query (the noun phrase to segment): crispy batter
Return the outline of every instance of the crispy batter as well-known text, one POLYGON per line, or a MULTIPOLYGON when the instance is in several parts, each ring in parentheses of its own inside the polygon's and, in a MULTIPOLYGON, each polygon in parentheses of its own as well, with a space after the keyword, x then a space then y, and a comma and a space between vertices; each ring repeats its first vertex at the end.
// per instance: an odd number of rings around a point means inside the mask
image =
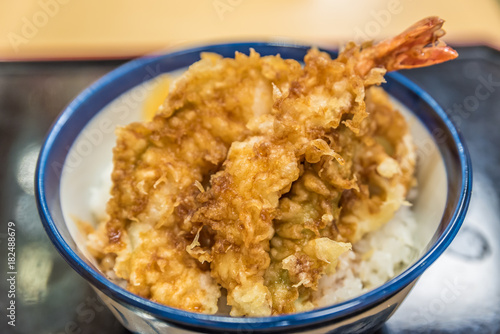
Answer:
POLYGON ((204 54, 175 84, 163 106, 151 122, 131 124, 117 130, 117 144, 114 150, 113 187, 107 209, 110 218, 89 235, 89 247, 100 261, 104 270, 113 270, 117 277, 126 280, 130 291, 164 304, 197 312, 216 313, 221 286, 227 290, 227 298, 233 316, 264 316, 312 309, 311 294, 323 274, 335 272, 338 257, 350 249, 351 244, 388 221, 404 201, 408 190, 414 183, 415 153, 405 120, 391 105, 386 94, 381 89, 368 87, 381 83, 386 70, 430 65, 456 57, 455 50, 438 43, 443 21, 437 18, 429 18, 419 22, 400 35, 375 45, 367 44, 361 48, 350 42, 334 61, 326 54, 312 48, 306 56, 304 68, 295 60, 284 60, 277 56, 261 57, 253 51, 247 56, 236 52, 235 59, 225 59, 213 54, 204 54))
POLYGON ((334 223, 340 215, 339 201, 344 190, 357 187, 352 169, 353 148, 355 147, 361 124, 367 116, 365 102, 365 87, 383 82, 384 69, 374 69, 362 77, 357 70, 357 63, 362 54, 357 46, 351 45, 344 50, 336 60, 331 60, 313 51, 306 56, 305 77, 309 87, 301 90, 299 94, 307 99, 307 103, 292 100, 293 110, 284 128, 298 128, 307 122, 292 114, 305 115, 312 109, 318 109, 315 126, 305 132, 315 136, 309 136, 303 150, 304 172, 300 179, 294 183, 294 187, 291 193, 280 202, 280 217, 275 221, 276 233, 271 242, 271 250, 272 262, 265 275, 265 280, 273 300, 273 313, 278 314, 313 308, 308 296, 310 289, 315 289, 319 279, 325 272, 333 273, 339 256, 350 249, 351 245, 343 242, 334 223), (309 67, 308 59, 314 59, 309 67))
POLYGON ((310 298, 311 289, 315 289, 319 279, 325 273, 334 273, 338 256, 351 248, 350 244, 342 242, 343 238, 339 233, 337 225, 341 209, 339 205, 344 189, 351 189, 357 187, 352 171, 352 147, 358 136, 344 126, 331 131, 328 140, 332 149, 342 155, 343 165, 328 157, 323 157, 316 163, 304 163, 304 171, 300 178, 293 184, 291 192, 281 198, 277 217, 274 223, 276 232, 271 241, 271 265, 266 272, 265 279, 273 297, 273 313, 278 314, 307 310, 313 307, 310 298), (300 267, 290 270, 290 263, 300 263, 300 267))
POLYGON ((404 118, 391 104, 387 94, 382 89, 374 87, 367 92, 367 108, 371 118, 362 124, 359 142, 354 151, 354 174, 357 180, 357 189, 349 190, 344 193, 341 202, 342 210, 339 220, 338 227, 344 237, 351 242, 356 242, 366 234, 379 228, 386 222, 391 219, 394 213, 405 201, 407 192, 416 182, 414 176, 416 161, 416 152, 408 126, 404 118))
MULTIPOLYGON (((245 141, 233 143, 223 168, 211 179, 211 188, 198 197, 202 205, 193 215, 192 222, 208 226, 214 233, 215 244, 210 249, 210 255, 212 274, 228 292, 228 304, 232 306, 231 315, 245 315, 262 316, 271 315, 273 306, 272 294, 264 284, 264 275, 269 265, 269 241, 274 233, 272 221, 275 216, 281 194, 288 192, 292 184, 299 176, 301 160, 311 163, 317 162, 322 156, 334 157, 342 162, 340 156, 333 151, 323 139, 325 133, 338 127, 342 123, 355 130, 366 115, 364 103, 364 79, 357 76, 351 59, 333 60, 325 53, 313 49, 305 56, 305 65, 301 75, 297 80, 292 81, 288 90, 281 90, 275 87, 274 96, 273 126, 263 134, 249 137, 245 141)), ((309 244, 310 254, 316 254, 316 246, 324 249, 339 246, 336 242, 326 238, 325 243, 309 244)), ((340 255, 338 250, 331 250, 332 254, 340 255)), ((380 73, 379 82, 384 79, 380 73)))
POLYGON ((414 184, 415 152, 406 122, 400 113, 392 107, 387 94, 378 87, 368 88, 365 100, 369 117, 362 122, 358 135, 344 127, 332 131, 330 143, 333 149, 338 151, 345 163, 341 165, 335 160, 324 158, 316 164, 304 164, 304 174, 293 184, 292 191, 280 200, 279 213, 274 223, 276 233, 271 241, 271 264, 266 273, 266 285, 271 291, 273 298, 273 312, 278 314, 309 310, 313 307, 311 295, 322 275, 334 272, 339 255, 350 249, 350 242, 355 242, 367 233, 376 230, 384 223, 391 219, 396 210, 403 204, 408 191, 414 184), (320 252, 311 252, 311 247, 317 248, 318 241, 322 247, 320 252))
POLYGON ((107 206, 109 218, 105 228, 99 228, 90 240, 99 240, 101 257, 108 253, 117 255, 114 270, 119 277, 127 280, 129 289, 145 297, 154 299, 169 305, 213 314, 217 309, 216 304, 220 294, 214 280, 205 274, 206 267, 199 266, 194 258, 189 257, 185 250, 197 233, 186 218, 191 214, 193 199, 200 192, 199 187, 208 181, 208 176, 217 170, 225 159, 231 143, 245 138, 250 132, 245 125, 252 118, 262 117, 271 110, 272 84, 287 87, 293 67, 300 67, 297 62, 285 60, 278 57, 261 57, 252 51, 249 57, 237 52, 235 59, 226 59, 214 54, 203 54, 201 61, 195 64, 178 80, 163 107, 151 122, 131 124, 117 130, 117 142, 114 152, 114 163, 112 197, 107 206), (175 287, 177 292, 173 298, 164 283, 171 279, 173 274, 159 263, 164 261, 177 264, 180 282, 175 287), (164 243, 158 242, 143 243, 146 237, 157 241, 162 238, 151 237, 149 233, 156 233, 164 238, 164 243), (149 232, 139 235, 137 231, 147 228, 149 232), (203 280, 205 284, 191 284, 203 280), (180 293, 190 290, 190 294, 180 293))
POLYGON ((223 170, 214 175, 211 182, 211 188, 198 197, 202 205, 194 214, 192 221, 209 227, 214 233, 214 245, 209 250, 212 274, 222 286, 228 290, 228 304, 233 306, 231 315, 252 315, 256 316, 270 314, 271 304, 269 292, 263 283, 263 274, 269 263, 269 240, 273 234, 272 221, 281 193, 287 191, 290 183, 298 177, 299 173, 293 148, 288 145, 274 145, 263 137, 252 137, 245 141, 233 143, 229 153, 223 170))
MULTIPOLYGON (((341 241, 355 242, 368 232, 375 230, 392 218, 393 214, 404 202, 408 190, 414 183, 415 151, 405 120, 391 105, 386 94, 380 89, 373 88, 368 91, 366 101, 369 117, 363 120, 366 114, 359 113, 355 127, 345 121, 345 126, 353 131, 347 131, 340 126, 324 136, 331 149, 342 157, 342 161, 320 156, 314 164, 304 164, 304 174, 295 182, 291 193, 280 201, 280 213, 275 221, 276 233, 271 242, 271 264, 264 277, 273 297, 273 313, 277 314, 308 310, 312 308, 311 293, 316 287, 322 274, 334 271, 338 256, 350 248, 350 244, 341 241), (320 241, 322 252, 310 251, 320 241)), ((445 33, 441 29, 443 22, 440 18, 428 18, 417 23, 398 36, 375 45, 368 44, 361 51, 351 42, 339 56, 338 61, 350 60, 354 70, 351 76, 357 76, 368 86, 380 83, 380 73, 375 66, 390 70, 424 66, 455 58, 457 54, 453 49, 434 42, 445 33)), ((328 150, 327 146, 317 151, 328 150)))

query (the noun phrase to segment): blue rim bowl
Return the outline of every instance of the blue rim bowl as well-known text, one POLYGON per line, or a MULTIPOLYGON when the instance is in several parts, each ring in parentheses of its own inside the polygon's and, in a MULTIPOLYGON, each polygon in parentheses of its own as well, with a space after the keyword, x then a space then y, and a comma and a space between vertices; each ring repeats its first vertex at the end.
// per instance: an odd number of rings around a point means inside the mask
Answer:
MULTIPOLYGON (((106 279, 100 272, 78 253, 64 222, 60 200, 61 169, 71 145, 88 122, 107 105, 126 91, 158 75, 186 67, 199 60, 200 52, 214 52, 231 58, 236 50, 247 54, 251 47, 262 55, 274 55, 279 53, 284 58, 302 60, 309 46, 259 42, 246 42, 203 46, 156 56, 145 57, 129 62, 106 75, 81 93, 59 116, 48 133, 40 153, 36 170, 35 191, 39 213, 46 232, 54 245, 70 266, 95 287, 113 300, 146 312, 151 316, 181 328, 211 332, 237 332, 243 330, 258 332, 299 331, 305 328, 318 328, 357 315, 381 303, 413 283, 446 249, 457 233, 464 219, 470 199, 472 183, 471 163, 467 149, 460 135, 444 111, 430 95, 399 73, 386 74, 385 90, 411 110, 431 133, 437 129, 443 130, 438 146, 445 164, 448 186, 446 208, 432 244, 420 258, 402 273, 381 286, 353 299, 331 306, 303 313, 259 318, 237 318, 193 313, 165 306, 137 296, 106 279), (146 68, 156 70, 146 72, 146 68)), ((335 57, 335 51, 323 50, 335 57)))

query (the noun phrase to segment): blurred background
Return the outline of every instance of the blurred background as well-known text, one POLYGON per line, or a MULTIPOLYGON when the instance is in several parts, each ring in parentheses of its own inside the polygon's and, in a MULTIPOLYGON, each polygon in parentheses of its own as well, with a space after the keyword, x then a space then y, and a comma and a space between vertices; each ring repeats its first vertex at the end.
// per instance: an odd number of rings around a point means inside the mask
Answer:
POLYGON ((455 44, 476 43, 500 46, 500 13, 499 2, 495 0, 353 0, 188 0, 179 1, 165 0, 144 0, 139 3, 129 0, 86 0, 25 0, 21 1, 3 0, 0 4, 0 54, 3 59, 38 59, 128 57, 140 55, 168 48, 209 41, 263 39, 300 41, 308 44, 337 45, 347 40, 379 39, 397 33, 423 17, 437 15, 446 20, 447 41, 455 44))
POLYGON ((68 266, 57 253, 45 234, 37 213, 33 187, 34 168, 43 139, 53 121, 66 105, 86 86, 130 59, 143 55, 197 44, 237 40, 264 40, 294 42, 336 48, 348 41, 378 40, 398 33, 419 19, 435 14, 446 20, 445 28, 448 33, 444 40, 458 48, 460 56, 457 60, 430 68, 410 70, 401 72, 430 93, 454 120, 470 148, 474 170, 474 191, 468 216, 460 233, 447 251, 423 276, 402 307, 380 332, 385 333, 500 333, 500 213, 499 204, 500 174, 499 127, 500 121, 500 0, 273 0, 143 0, 139 2, 127 0, 21 0, 0 0, 0 195, 0 333, 34 333, 49 334, 72 333, 128 333, 102 305, 85 281, 68 266), (5 314, 8 302, 7 226, 13 221, 16 231, 16 290, 17 319, 15 327, 8 325, 5 314), (488 82, 491 95, 485 99, 474 99, 478 85, 488 82), (473 100, 478 102, 472 106, 465 103, 473 100))

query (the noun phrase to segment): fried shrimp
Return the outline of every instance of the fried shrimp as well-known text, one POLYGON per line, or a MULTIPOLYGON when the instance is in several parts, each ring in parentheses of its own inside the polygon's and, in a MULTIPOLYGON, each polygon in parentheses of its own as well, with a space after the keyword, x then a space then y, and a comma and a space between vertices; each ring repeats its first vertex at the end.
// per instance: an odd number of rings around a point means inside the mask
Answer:
POLYGON ((265 275, 266 284, 269 288, 273 297, 273 314, 279 314, 307 310, 313 307, 310 298, 311 291, 315 289, 318 281, 323 274, 331 274, 335 272, 338 257, 343 253, 351 249, 351 245, 341 237, 337 225, 341 210, 340 203, 344 189, 351 189, 356 188, 357 184, 352 172, 353 161, 351 152, 356 141, 356 137, 351 130, 343 126, 332 131, 324 138, 330 142, 330 148, 342 156, 343 162, 342 166, 335 160, 325 156, 316 163, 304 163, 302 176, 294 183, 290 192, 281 198, 279 205, 277 216, 274 222, 275 234, 271 241, 271 264, 265 275))
POLYGON ((222 288, 226 290, 231 316, 265 316, 309 310, 313 307, 313 293, 322 275, 335 273, 339 258, 366 234, 380 228, 406 200, 408 190, 414 185, 415 151, 407 124, 381 88, 373 87, 383 83, 386 71, 431 65, 455 58, 457 53, 438 39, 444 35, 441 18, 431 17, 418 22, 400 35, 374 45, 349 43, 336 59, 314 48, 308 51, 303 66, 296 60, 284 60, 279 55, 261 57, 252 49, 249 56, 239 53, 232 59, 206 53, 176 81, 166 100, 152 121, 132 124, 117 130, 117 143, 114 149, 111 198, 107 206, 108 219, 89 235, 88 246, 102 265, 127 282, 127 289, 141 296, 171 306, 196 312, 215 313, 222 288))
POLYGON ((219 288, 200 263, 185 252, 196 232, 189 224, 185 224, 193 199, 210 175, 217 170, 226 158, 229 146, 235 141, 244 139, 250 132, 245 124, 252 118, 261 118, 272 109, 272 84, 286 87, 290 79, 291 68, 297 63, 275 57, 261 57, 252 51, 249 57, 237 52, 235 59, 224 58, 214 54, 202 54, 202 60, 194 64, 175 84, 163 106, 151 122, 131 124, 117 130, 117 142, 114 152, 113 187, 107 209, 109 219, 88 239, 100 247, 90 245, 97 257, 114 257, 114 271, 118 277, 127 280, 127 287, 130 291, 166 304, 200 312, 214 313, 217 309, 217 301, 220 295, 219 288), (175 297, 170 296, 169 285, 175 275, 180 281, 175 284, 175 297))
MULTIPOLYGON (((200 196, 201 207, 194 213, 192 221, 207 226, 213 231, 215 244, 211 247, 210 254, 212 274, 222 286, 228 290, 228 304, 232 306, 231 315, 246 315, 263 316, 272 314, 272 294, 264 283, 264 275, 269 265, 269 242, 274 232, 272 222, 277 210, 280 196, 289 190, 292 184, 299 177, 301 161, 315 163, 324 156, 333 157, 343 164, 341 156, 331 149, 323 137, 331 129, 335 129, 342 123, 351 129, 357 129, 366 114, 364 103, 364 79, 355 75, 354 62, 347 58, 333 60, 325 53, 313 49, 305 56, 305 64, 300 77, 292 82, 287 90, 274 89, 273 119, 272 128, 258 136, 253 136, 244 141, 233 143, 223 168, 211 179, 211 188, 200 196)), ((320 253, 323 261, 335 260, 324 256, 338 257, 338 251, 332 250, 340 245, 327 238, 320 241, 313 241, 309 246, 313 254, 320 253)), ((382 71, 377 71, 379 83, 383 80, 382 71)), ((376 74, 371 73, 370 80, 375 81, 376 74)))
POLYGON ((334 273, 339 256, 351 248, 350 244, 360 240, 365 234, 378 229, 383 224, 391 219, 397 209, 404 204, 407 192, 414 184, 415 152, 406 122, 400 113, 393 108, 386 93, 378 87, 372 87, 366 90, 366 108, 370 116, 361 124, 358 135, 344 127, 333 131, 331 137, 335 138, 331 143, 332 148, 339 146, 343 148, 338 150, 345 162, 343 166, 333 159, 325 159, 315 164, 305 163, 303 175, 293 184, 291 192, 281 198, 278 213, 274 225, 276 232, 271 241, 271 264, 265 274, 266 284, 269 288, 273 297, 273 313, 278 314, 310 310, 313 306, 311 299, 321 275, 334 273))
POLYGON ((367 109, 370 114, 370 121, 363 123, 357 147, 354 151, 354 172, 357 182, 357 187, 344 192, 340 203, 342 210, 339 218, 338 227, 343 237, 351 242, 355 242, 361 239, 365 234, 378 229, 393 216, 397 209, 406 203, 406 196, 409 190, 416 182, 414 176, 416 161, 416 152, 408 126, 404 118, 392 105, 387 94, 381 88, 373 87, 366 92, 367 109))
MULTIPOLYGON (((391 218, 396 210, 405 202, 406 194, 415 181, 413 177, 416 160, 415 150, 405 120, 391 105, 381 89, 369 89, 365 99, 367 112, 370 116, 362 121, 360 127, 344 125, 352 131, 343 130, 342 125, 325 138, 331 149, 341 155, 343 163, 328 156, 319 157, 317 164, 304 164, 304 175, 295 183, 293 191, 280 202, 280 214, 275 222, 276 233, 271 242, 271 264, 266 273, 266 283, 273 297, 273 313, 279 314, 312 309, 311 292, 316 289, 319 280, 323 274, 334 272, 338 257, 350 248, 350 244, 341 241, 356 242, 367 233, 377 229, 391 218)), ((454 50, 441 44, 435 45, 437 38, 445 34, 441 29, 443 21, 437 18, 428 18, 417 23, 398 36, 360 50, 353 44, 348 45, 336 60, 349 60, 355 69, 350 76, 359 76, 358 81, 364 81, 365 88, 382 82, 380 74, 388 70, 425 66, 445 61, 457 56, 454 50)))

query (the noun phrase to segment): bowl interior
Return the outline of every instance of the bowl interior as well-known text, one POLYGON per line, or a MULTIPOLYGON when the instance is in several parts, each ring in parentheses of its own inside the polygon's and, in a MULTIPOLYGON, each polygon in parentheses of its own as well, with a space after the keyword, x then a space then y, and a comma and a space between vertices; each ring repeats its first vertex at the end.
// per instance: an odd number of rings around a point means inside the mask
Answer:
MULTIPOLYGON (((116 296, 134 298, 101 276, 94 260, 85 248, 85 238, 78 227, 77 221, 95 222, 91 208, 92 189, 102 187, 102 183, 109 183, 110 167, 115 140, 114 127, 142 119, 144 102, 159 76, 169 72, 172 76, 199 59, 199 53, 206 50, 216 52, 228 57, 233 56, 236 50, 247 53, 251 46, 263 55, 280 53, 284 58, 302 59, 308 47, 275 45, 267 43, 241 43, 197 48, 168 55, 139 59, 124 66, 105 77, 84 92, 64 111, 50 132, 41 153, 37 170, 37 198, 42 219, 50 238, 67 261, 81 274, 97 286, 104 285, 116 296)), ((381 287, 326 312, 304 316, 307 321, 314 321, 350 306, 356 308, 398 291, 419 276, 425 268, 437 258, 457 232, 465 213, 470 191, 470 171, 466 153, 455 130, 440 107, 425 93, 401 75, 389 74, 385 88, 408 121, 417 146, 418 160, 418 195, 412 206, 419 225, 419 231, 416 237, 422 256, 404 272, 381 287)), ((189 318, 185 311, 177 311, 136 297, 134 302, 150 311, 173 312, 189 318)), ((209 317, 205 319, 220 321, 220 317, 209 317)), ((204 315, 195 315, 204 320, 204 315)), ((285 319, 290 316, 274 317, 285 319)))

